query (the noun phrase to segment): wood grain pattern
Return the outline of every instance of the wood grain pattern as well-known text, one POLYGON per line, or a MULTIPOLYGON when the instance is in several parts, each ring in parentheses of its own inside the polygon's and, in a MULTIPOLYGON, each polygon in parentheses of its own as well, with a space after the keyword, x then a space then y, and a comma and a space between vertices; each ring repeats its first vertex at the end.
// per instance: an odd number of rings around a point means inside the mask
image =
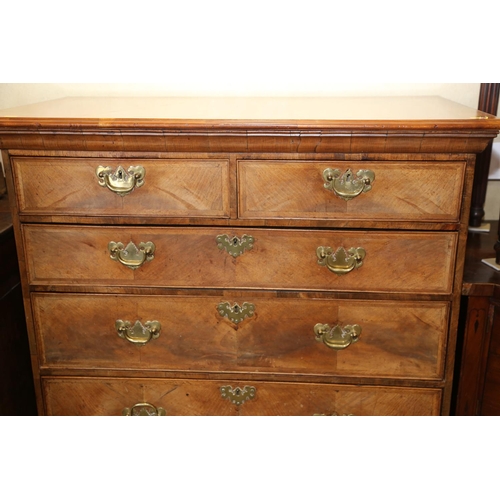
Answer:
POLYGON ((33 306, 42 366, 121 369, 196 371, 214 372, 225 371, 248 371, 264 373, 296 373, 367 377, 422 378, 439 380, 442 376, 445 339, 447 334, 449 307, 446 302, 420 302, 305 299, 255 297, 248 291, 234 301, 207 296, 183 296, 89 295, 33 294, 33 306), (313 330, 316 323, 335 325, 359 324, 362 329, 360 340, 342 351, 336 351, 317 341, 313 330), (133 322, 160 321, 162 328, 160 337, 143 346, 136 346, 118 336, 114 326, 117 319, 133 322), (249 302, 255 305, 255 314, 237 325, 217 313, 218 303, 227 301, 231 304, 249 302))
POLYGON ((94 151, 236 152, 335 153, 389 152, 438 153, 480 153, 500 130, 500 119, 438 97, 362 98, 265 98, 141 98, 68 98, 0 111, 0 149, 44 149, 94 151))
MULTIPOLYGON (((220 130, 209 124, 201 130, 190 130, 188 125, 181 126, 175 123, 175 130, 168 133, 162 128, 129 133, 125 130, 88 131, 70 133, 49 128, 47 134, 27 129, 3 131, 0 126, 0 148, 5 150, 14 149, 39 149, 73 151, 141 152, 186 153, 250 153, 349 154, 382 153, 442 154, 444 150, 454 154, 481 153, 496 135, 496 131, 478 129, 451 133, 441 132, 435 136, 435 123, 427 123, 427 130, 385 130, 378 136, 362 125, 358 132, 332 129, 323 123, 316 124, 316 130, 298 129, 270 132, 269 128, 252 130, 255 125, 248 123, 246 129, 230 128, 220 130)), ((382 130, 385 124, 381 122, 382 130)))
POLYGON ((336 162, 266 161, 238 161, 240 204, 240 218, 262 218, 339 219, 352 218, 357 219, 439 221, 455 221, 459 220, 460 200, 466 163, 452 162, 358 162, 336 162), (362 169, 368 169, 375 173, 375 180, 371 190, 347 202, 324 188, 323 171, 328 168, 338 169, 343 173, 349 169, 354 173, 362 169))
MULTIPOLYGON (((235 258, 217 247, 216 237, 225 232, 218 228, 88 227, 84 232, 76 226, 70 227, 24 225, 24 232, 30 281, 34 284, 107 284, 141 286, 158 286, 189 288, 241 288, 433 293, 450 293, 452 289, 454 262, 457 238, 454 233, 331 231, 269 230, 256 229, 249 232, 255 239, 254 247, 235 258), (316 251, 319 246, 338 248, 362 247, 367 251, 362 267, 342 276, 338 276, 319 264, 316 251), (155 258, 134 271, 110 258, 108 248, 109 241, 128 243, 152 242, 156 245, 155 258)), ((240 237, 249 231, 243 230, 237 231, 240 237)))
POLYGON ((147 160, 136 158, 128 160, 71 158, 62 159, 52 158, 18 158, 13 160, 13 170, 19 201, 19 206, 21 214, 56 214, 90 216, 110 216, 117 215, 140 219, 152 215, 166 217, 229 217, 228 159, 214 160, 191 159, 167 160, 147 160), (131 165, 144 167, 146 173, 143 186, 137 188, 131 193, 122 197, 99 185, 95 170, 100 165, 116 169, 119 165, 127 170, 131 165))
POLYGON ((310 415, 314 414, 403 415, 433 415, 449 413, 464 255, 475 157, 500 130, 500 119, 438 98, 383 99, 277 98, 82 99, 74 98, 0 112, 0 147, 7 168, 8 188, 13 194, 13 211, 36 388, 40 413, 57 415, 120 414, 123 408, 145 401, 164 407, 169 415, 310 415), (372 168, 377 176, 372 190, 346 204, 324 189, 320 170, 326 165, 372 168), (115 166, 131 160, 146 163, 146 184, 123 199, 89 182, 97 161, 115 166), (361 324, 361 339, 344 351, 334 352, 313 338, 312 323, 361 324), (318 246, 347 249, 361 247, 367 252, 362 267, 340 277, 317 263, 318 246), (115 320, 162 321, 162 336, 139 349, 120 339, 113 328, 115 320), (155 258, 134 271, 109 258, 108 242, 154 242, 155 258), (218 315, 216 307, 220 300, 255 302, 256 314, 236 327, 218 315), (251 384, 257 388, 257 397, 238 408, 220 397, 221 384, 251 384), (230 238, 249 234, 255 238, 253 246, 236 259, 217 247, 216 237, 225 234, 230 238))
POLYGON ((330 415, 335 412, 340 415, 351 414, 359 416, 398 415, 439 415, 441 390, 431 389, 315 384, 254 382, 249 384, 245 381, 203 381, 180 379, 149 379, 63 378, 43 378, 48 415, 82 415, 112 416, 121 415, 123 408, 130 407, 137 403, 146 402, 165 409, 167 416, 198 415, 253 415, 282 416, 286 415, 311 416, 318 414, 330 415), (242 387, 250 385, 256 388, 256 397, 238 406, 221 397, 220 386, 242 387))

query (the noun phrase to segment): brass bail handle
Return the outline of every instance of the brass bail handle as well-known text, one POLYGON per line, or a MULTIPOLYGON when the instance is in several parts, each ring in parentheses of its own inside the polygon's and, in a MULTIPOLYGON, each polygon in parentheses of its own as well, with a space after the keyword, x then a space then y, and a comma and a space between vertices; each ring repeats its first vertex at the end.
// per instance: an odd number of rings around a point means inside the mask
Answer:
POLYGON ((326 181, 324 185, 325 189, 332 191, 336 195, 343 200, 348 201, 358 196, 362 193, 366 193, 370 190, 375 179, 375 174, 371 170, 363 169, 358 170, 355 175, 349 168, 343 173, 337 169, 328 168, 323 171, 323 179, 326 181))
POLYGON ((112 167, 98 166, 96 170, 96 177, 97 175, 99 185, 107 188, 114 193, 122 197, 132 192, 136 188, 140 187, 144 184, 145 170, 143 166, 131 166, 126 170, 120 166, 113 171, 112 167))
POLYGON ((328 347, 334 350, 341 350, 345 349, 358 341, 362 330, 360 326, 356 324, 352 325, 346 325, 342 327, 338 324, 331 328, 329 324, 321 324, 319 323, 314 326, 314 331, 317 341, 323 342, 328 347))
POLYGON ((334 252, 331 247, 320 246, 317 249, 318 264, 326 267, 332 272, 338 275, 344 275, 362 266, 364 259, 366 255, 366 251, 361 247, 346 250, 342 247, 340 247, 334 252))
POLYGON ((146 262, 154 259, 155 245, 151 242, 142 242, 137 246, 131 241, 126 247, 123 243, 111 241, 108 245, 108 249, 110 253, 110 258, 119 262, 125 266, 134 270, 142 266, 146 262))
POLYGON ((115 323, 115 328, 119 337, 124 339, 136 345, 144 345, 154 339, 156 339, 160 336, 161 326, 160 322, 156 321, 146 321, 143 326, 138 319, 133 326, 130 321, 117 320, 115 323))
POLYGON ((163 408, 159 407, 155 407, 155 406, 149 403, 138 403, 130 408, 125 408, 121 411, 123 416, 165 416, 166 412, 163 408))

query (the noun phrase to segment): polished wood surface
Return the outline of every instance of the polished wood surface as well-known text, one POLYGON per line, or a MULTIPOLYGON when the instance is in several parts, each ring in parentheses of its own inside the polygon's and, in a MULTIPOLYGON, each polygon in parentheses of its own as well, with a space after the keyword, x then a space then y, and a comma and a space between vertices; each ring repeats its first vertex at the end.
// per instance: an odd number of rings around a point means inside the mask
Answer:
POLYGON ((386 152, 440 153, 444 151, 458 153, 480 153, 500 130, 500 120, 492 116, 439 97, 314 98, 278 98, 262 97, 248 98, 186 97, 174 98, 75 98, 62 99, 0 111, 0 149, 72 151, 131 151, 198 152, 346 153, 386 152))
POLYGON ((12 163, 19 200, 20 214, 25 215, 59 214, 102 217, 111 216, 143 217, 161 215, 165 218, 208 217, 230 217, 229 199, 236 199, 236 188, 239 194, 239 218, 250 219, 268 218, 313 219, 373 219, 403 221, 459 221, 460 195, 463 187, 465 168, 465 162, 441 162, 409 161, 405 162, 345 161, 334 162, 320 161, 280 161, 266 160, 238 161, 237 169, 232 175, 238 178, 238 186, 229 186, 229 157, 217 159, 147 160, 139 158, 117 160, 109 158, 18 158, 12 163), (364 169, 371 169, 377 177, 372 190, 346 202, 324 188, 323 171, 328 168, 357 171, 364 169), (122 198, 100 186, 95 171, 100 164, 112 167, 138 165, 143 166, 147 175, 144 185, 122 198))
POLYGON ((210 160, 197 159, 161 160, 133 159, 129 160, 73 158, 19 158, 12 163, 19 200, 20 213, 25 214, 71 214, 83 216, 110 216, 117 215, 141 218, 147 216, 160 214, 165 217, 229 217, 229 180, 228 159, 210 160), (115 170, 121 165, 126 171, 131 166, 141 165, 145 171, 144 185, 123 197, 100 185, 96 173, 96 168, 101 165, 115 170))
MULTIPOLYGON (((358 127, 365 128, 368 121, 371 128, 387 128, 394 125, 398 128, 464 128, 460 121, 467 121, 469 127, 476 128, 475 119, 492 119, 492 116, 440 97, 413 97, 112 97, 70 97, 13 108, 0 110, 0 126, 10 126, 14 127, 39 125, 46 126, 71 126, 76 129, 82 126, 110 127, 114 126, 139 128, 143 125, 157 123, 166 126, 169 122, 178 123, 185 127, 199 122, 212 121, 211 126, 237 126, 238 122, 246 127, 252 121, 272 125, 283 121, 288 124, 304 126, 313 125, 318 121, 336 122, 339 127, 351 129, 358 127)), ((479 129, 498 127, 498 122, 489 124, 477 123, 479 129)))
POLYGON ((59 284, 153 286, 176 288, 242 288, 300 290, 325 290, 369 292, 398 292, 451 294, 457 243, 456 234, 443 232, 399 232, 396 236, 391 232, 274 230, 255 229, 238 231, 237 236, 242 237, 246 232, 255 238, 254 246, 235 258, 217 247, 217 237, 226 233, 220 228, 207 228, 102 227, 87 227, 84 232, 78 226, 25 225, 23 233, 26 247, 29 283, 42 285, 59 284), (341 247, 347 250, 361 247, 367 252, 361 266, 344 275, 338 275, 318 263, 317 248, 323 246, 336 250, 341 247), (119 241, 126 246, 131 240, 137 246, 142 242, 152 242, 155 246, 155 257, 135 270, 111 259, 107 244, 119 241))
POLYGON ((500 130, 500 120, 439 98, 325 99, 153 98, 149 99, 69 99, 0 113, 0 142, 12 197, 12 206, 39 409, 44 414, 120 414, 123 408, 142 402, 168 406, 170 414, 291 414, 430 415, 449 414, 465 249, 475 157, 500 130), (336 163, 377 167, 372 190, 346 203, 323 188, 322 166, 336 163), (137 160, 147 162, 146 184, 122 198, 95 184, 95 164, 119 165, 137 160), (360 340, 341 352, 333 352, 314 337, 314 323, 365 324, 360 340), (166 322, 161 336, 138 350, 112 331, 117 319, 134 321, 133 312, 137 320, 166 322), (317 248, 365 249, 363 265, 340 277, 318 263, 317 248), (155 257, 134 271, 109 257, 109 242, 154 242, 155 257), (217 314, 218 301, 255 302, 256 314, 236 327, 217 314), (255 384, 258 396, 237 409, 220 395, 220 384, 255 384), (236 259, 217 246, 217 236, 240 237, 252 235, 254 244, 236 259), (293 165, 295 180, 284 179, 293 165))
POLYGON ((303 416, 343 414, 360 416, 369 415, 438 415, 441 397, 440 389, 418 389, 316 384, 253 382, 249 384, 244 380, 201 381, 181 379, 170 380, 134 379, 136 380, 96 378, 92 379, 44 378, 43 383, 48 415, 121 415, 124 408, 129 408, 140 402, 146 402, 165 409, 166 415, 176 416, 189 415, 212 415, 217 416, 238 415, 303 416), (251 386, 256 388, 255 398, 238 406, 222 398, 220 388, 228 385, 233 388, 251 386))
POLYGON ((323 377, 330 375, 353 377, 425 378, 439 380, 443 375, 445 343, 448 325, 449 305, 445 302, 413 302, 279 298, 255 296, 249 291, 237 299, 200 296, 162 296, 33 294, 35 324, 42 366, 51 367, 69 367, 115 369, 139 369, 145 371, 173 371, 196 372, 247 371, 262 373, 301 373, 323 377), (316 339, 313 327, 318 323, 334 325, 360 325, 362 332, 359 340, 343 350, 335 351, 316 339), (143 346, 137 346, 118 336, 115 326, 116 319, 134 322, 159 321, 161 325, 160 336, 143 346), (217 306, 222 302, 243 304, 250 301, 255 307, 254 315, 236 324, 218 314, 217 306), (414 321, 415 325, 411 330, 406 327, 414 321))
POLYGON ((238 161, 238 183, 240 218, 289 218, 360 219, 432 221, 459 221, 460 197, 463 186, 465 170, 465 162, 377 162, 363 161, 353 162, 289 161, 238 161), (338 169, 343 175, 349 168, 355 176, 358 171, 368 169, 376 176, 371 189, 348 201, 342 199, 324 187, 323 172, 327 169, 338 169))

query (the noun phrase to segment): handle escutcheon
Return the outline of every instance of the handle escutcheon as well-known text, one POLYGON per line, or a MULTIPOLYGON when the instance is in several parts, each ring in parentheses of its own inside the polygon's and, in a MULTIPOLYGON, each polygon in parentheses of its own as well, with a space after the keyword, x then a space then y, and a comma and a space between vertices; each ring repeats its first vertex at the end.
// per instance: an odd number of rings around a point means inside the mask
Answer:
POLYGON ((216 242, 219 249, 224 250, 228 253, 233 257, 237 257, 241 255, 245 250, 252 250, 254 242, 254 237, 245 234, 240 238, 236 236, 230 237, 226 234, 222 235, 218 235, 216 238, 216 242))
POLYGON ((155 245, 151 242, 143 243, 142 241, 137 247, 132 241, 125 247, 124 243, 111 241, 108 245, 108 249, 110 253, 110 258, 119 262, 127 267, 134 270, 142 266, 146 262, 154 259, 155 245))
POLYGON ((253 316, 255 311, 255 305, 251 303, 245 302, 240 306, 238 303, 234 303, 233 307, 229 302, 222 302, 218 304, 217 309, 220 315, 228 319, 233 323, 237 325, 245 319, 253 316))
POLYGON ((361 169, 355 175, 349 168, 342 174, 341 170, 328 168, 323 171, 323 179, 326 181, 324 187, 332 192, 343 200, 348 201, 358 196, 362 193, 366 193, 370 190, 375 179, 375 174, 371 170, 361 169))
POLYGON ((238 406, 255 397, 256 393, 256 388, 252 386, 244 386, 243 389, 238 387, 234 389, 230 386, 223 386, 219 388, 223 399, 228 399, 232 403, 238 406))
POLYGON ((121 411, 123 416, 165 416, 166 412, 163 408, 159 407, 155 407, 154 405, 147 403, 138 403, 130 408, 125 408, 121 411))
POLYGON ((96 170, 96 174, 100 186, 105 187, 114 193, 122 197, 132 192, 135 188, 139 188, 144 184, 145 170, 142 166, 130 166, 127 171, 119 165, 114 172, 112 167, 98 166, 96 170))
POLYGON ((119 337, 124 339, 136 345, 144 345, 151 341, 159 337, 161 329, 161 324, 157 321, 148 321, 143 325, 138 319, 133 326, 130 321, 117 320, 115 323, 115 327, 119 337))
POLYGON ((362 266, 364 259, 366 255, 366 251, 361 247, 355 248, 351 248, 347 251, 342 247, 340 247, 334 252, 331 247, 320 246, 317 249, 318 264, 326 267, 332 272, 338 275, 344 275, 362 266))
POLYGON ((316 336, 316 340, 324 343, 328 347, 334 350, 342 350, 357 342, 362 330, 359 325, 346 325, 343 327, 337 325, 332 328, 327 324, 316 324, 314 327, 314 332, 316 336))

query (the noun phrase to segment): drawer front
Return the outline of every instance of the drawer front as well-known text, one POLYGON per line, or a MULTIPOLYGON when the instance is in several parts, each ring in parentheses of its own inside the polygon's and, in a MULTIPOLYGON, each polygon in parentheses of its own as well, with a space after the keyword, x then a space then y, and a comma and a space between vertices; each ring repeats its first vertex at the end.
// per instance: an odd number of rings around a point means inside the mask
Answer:
POLYGON ((21 214, 56 214, 78 216, 128 216, 134 218, 143 218, 149 216, 176 217, 229 217, 229 200, 228 161, 224 159, 190 159, 158 160, 90 158, 13 158, 13 169, 21 214), (98 176, 96 172, 98 167, 109 168, 98 176), (129 173, 130 166, 136 169, 129 173))
POLYGON ((305 161, 240 160, 238 164, 239 194, 239 217, 244 219, 253 218, 335 219, 379 220, 459 221, 465 167, 465 162, 399 162, 341 161, 337 162, 305 161), (366 174, 356 175, 361 171, 369 171, 374 175, 366 174), (332 181, 327 180, 333 176, 332 181))
POLYGON ((302 416, 343 414, 361 416, 396 415, 439 415, 441 399, 441 389, 428 389, 315 384, 251 382, 239 381, 207 381, 176 379, 113 379, 43 378, 43 386, 46 406, 48 415, 83 415, 112 416, 133 413, 157 411, 168 416, 203 415, 261 415, 278 416, 293 415, 302 416), (144 402, 152 406, 136 407, 144 402))
POLYGON ((33 294, 33 309, 42 366, 54 367, 197 371, 213 372, 232 371, 271 373, 297 373, 325 375, 431 379, 442 379, 449 307, 446 302, 408 302, 273 298, 254 297, 250 294, 237 300, 212 296, 198 297, 169 296, 33 294))
MULTIPOLYGON (((235 257, 219 246, 224 229, 173 228, 43 226, 25 225, 24 230, 30 283, 117 285, 183 287, 286 289, 424 293, 451 293, 457 238, 455 233, 338 231, 266 230, 240 230, 240 242, 244 241, 242 231, 253 237, 251 248, 247 245, 241 255, 235 257)), ((232 241, 233 233, 229 233, 226 239, 232 241)), ((226 245, 232 253, 234 247, 226 245)))

